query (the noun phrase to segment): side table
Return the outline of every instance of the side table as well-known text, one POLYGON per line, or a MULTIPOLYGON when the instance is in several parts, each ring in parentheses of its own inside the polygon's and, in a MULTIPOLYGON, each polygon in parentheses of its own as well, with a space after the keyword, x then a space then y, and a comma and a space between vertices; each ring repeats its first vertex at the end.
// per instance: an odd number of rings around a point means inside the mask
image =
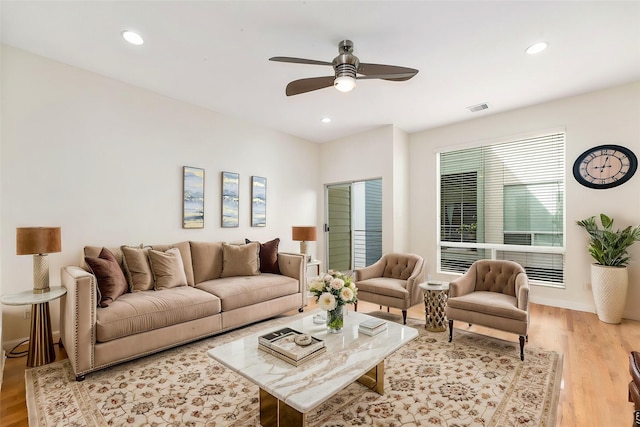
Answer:
POLYGON ((425 317, 425 327, 428 331, 435 332, 442 332, 447 330, 446 306, 448 297, 449 286, 449 282, 431 281, 420 284, 419 287, 424 291, 425 317))
POLYGON ((53 343, 51 325, 49 306, 49 302, 61 297, 67 293, 66 288, 58 286, 59 287, 51 287, 48 292, 40 293, 35 293, 31 290, 18 293, 5 295, 0 298, 2 304, 11 306, 32 305, 31 316, 31 326, 28 353, 27 362, 27 367, 35 367, 51 363, 55 360, 55 351, 53 343))

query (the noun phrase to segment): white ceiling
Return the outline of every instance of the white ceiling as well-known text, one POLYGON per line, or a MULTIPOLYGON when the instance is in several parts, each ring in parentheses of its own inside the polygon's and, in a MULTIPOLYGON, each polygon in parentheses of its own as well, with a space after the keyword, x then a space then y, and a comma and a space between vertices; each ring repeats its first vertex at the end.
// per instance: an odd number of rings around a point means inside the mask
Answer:
POLYGON ((324 142, 392 123, 408 133, 629 82, 640 80, 640 1, 611 2, 553 1, 226 1, 0 1, 3 43, 204 107, 261 124, 315 142, 324 142), (332 67, 270 62, 271 56, 291 56, 330 62, 337 54, 337 43, 345 38, 355 41, 354 53, 363 62, 405 66, 421 70, 413 79, 405 82, 361 80, 354 91, 345 94, 329 88, 286 98, 285 87, 290 80, 333 74, 332 67), (119 36, 124 29, 137 30, 146 40, 143 46, 129 45, 119 36), (543 39, 550 47, 536 57, 524 54, 526 47, 543 39), (465 107, 486 102, 491 108, 474 114, 465 107), (330 125, 319 122, 324 115, 332 118, 330 125))

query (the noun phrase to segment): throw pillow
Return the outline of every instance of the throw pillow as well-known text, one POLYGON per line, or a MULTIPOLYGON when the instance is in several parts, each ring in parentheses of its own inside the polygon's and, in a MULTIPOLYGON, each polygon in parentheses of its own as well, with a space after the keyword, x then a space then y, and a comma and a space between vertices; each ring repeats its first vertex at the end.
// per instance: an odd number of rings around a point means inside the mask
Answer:
POLYGON ((99 291, 99 306, 105 308, 107 307, 120 296, 126 293, 128 289, 128 285, 125 276, 114 255, 108 249, 103 248, 98 257, 85 257, 85 261, 91 269, 93 273, 96 277, 99 291))
POLYGON ((151 249, 148 252, 151 269, 153 273, 155 281, 155 289, 159 290, 181 286, 187 286, 187 280, 182 259, 180 252, 177 248, 172 248, 164 252, 158 251, 151 249))
POLYGON ((123 262, 127 278, 131 292, 136 292, 154 289, 154 279, 148 256, 149 247, 140 247, 122 246, 121 249, 123 253, 123 262))
POLYGON ((260 274, 259 265, 259 244, 255 242, 243 245, 236 245, 223 243, 222 247, 223 251, 223 265, 221 277, 246 276, 256 275, 260 274))
MULTIPOLYGON (((260 250, 259 254, 260 262, 260 269, 261 273, 266 273, 281 274, 279 269, 278 258, 278 248, 280 240, 278 237, 268 242, 260 243, 260 250)), ((246 243, 251 243, 250 239, 246 239, 246 243)))

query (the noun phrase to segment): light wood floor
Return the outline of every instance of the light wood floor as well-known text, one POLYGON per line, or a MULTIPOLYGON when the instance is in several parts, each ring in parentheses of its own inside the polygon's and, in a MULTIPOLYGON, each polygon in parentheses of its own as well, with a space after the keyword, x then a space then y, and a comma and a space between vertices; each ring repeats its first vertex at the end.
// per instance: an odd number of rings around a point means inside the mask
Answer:
MULTIPOLYGON (((531 323, 528 346, 564 353, 563 380, 559 404, 557 426, 589 426, 593 427, 616 426, 630 426, 632 422, 633 406, 628 401, 627 387, 630 380, 628 358, 631 350, 640 350, 640 322, 625 320, 619 325, 601 323, 594 314, 568 310, 535 304, 531 304, 531 323)), ((24 377, 26 357, 15 359, 7 359, 0 398, 0 427, 28 426, 26 404, 24 377)), ((517 336, 474 326, 470 328, 465 324, 456 323, 456 328, 473 330, 517 342, 517 336)), ((409 311, 409 317, 424 319, 424 309, 420 306, 416 306, 409 311)), ((362 312, 377 310, 376 306, 361 301, 358 309, 362 312)), ((57 361, 66 358, 66 353, 56 347, 57 361)), ((392 308, 392 313, 400 313, 392 308)))

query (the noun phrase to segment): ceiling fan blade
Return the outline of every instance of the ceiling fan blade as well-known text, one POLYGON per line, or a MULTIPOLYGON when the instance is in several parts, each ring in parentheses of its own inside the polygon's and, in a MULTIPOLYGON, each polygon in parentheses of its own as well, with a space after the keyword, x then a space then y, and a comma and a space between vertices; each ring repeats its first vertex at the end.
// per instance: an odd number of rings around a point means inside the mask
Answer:
POLYGON ((286 88, 286 95, 289 96, 300 94, 324 88, 333 86, 334 82, 335 76, 328 76, 324 77, 307 78, 293 81, 288 84, 286 88))
POLYGON ((331 62, 312 60, 300 58, 286 57, 273 57, 268 60, 278 62, 295 63, 300 64, 321 65, 325 65, 332 66, 331 62))
POLYGON ((378 64, 360 63, 357 72, 364 75, 391 75, 396 74, 409 75, 409 77, 404 77, 398 76, 394 77, 384 78, 382 79, 388 80, 401 81, 410 79, 414 75, 418 73, 418 70, 412 68, 388 65, 378 64))
POLYGON ((372 75, 368 75, 358 76, 355 78, 359 80, 370 79, 380 79, 394 81, 405 81, 411 79, 417 73, 400 73, 398 74, 394 74, 372 75))

